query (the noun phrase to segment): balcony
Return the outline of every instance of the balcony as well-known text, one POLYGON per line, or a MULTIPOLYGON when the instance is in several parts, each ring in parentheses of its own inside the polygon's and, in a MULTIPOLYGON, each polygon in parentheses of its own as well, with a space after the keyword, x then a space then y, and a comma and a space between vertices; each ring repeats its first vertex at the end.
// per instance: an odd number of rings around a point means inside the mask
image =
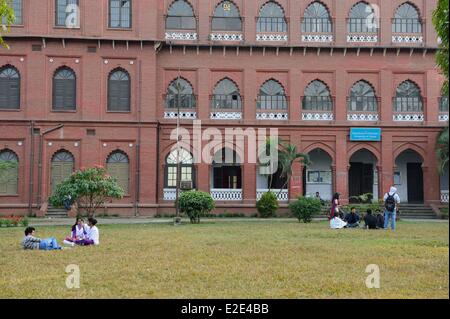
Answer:
POLYGON ((288 33, 286 19, 282 17, 257 17, 256 20, 257 29, 256 34, 256 41, 273 42, 288 42, 288 33))
POLYGON ((439 113, 438 118, 440 122, 445 122, 449 121, 449 101, 448 97, 440 97, 439 100, 439 113))
POLYGON ((333 98, 330 96, 302 96, 302 120, 309 121, 334 121, 333 104, 333 98))
POLYGON ((163 199, 169 201, 175 201, 176 199, 176 188, 164 188, 163 191, 163 199))
POLYGON ((347 19, 348 32, 347 37, 347 43, 364 44, 377 44, 379 40, 379 30, 377 26, 379 25, 376 19, 356 18, 347 19))
MULTIPOLYGON (((287 189, 271 189, 271 192, 278 196, 277 197, 278 201, 287 201, 289 200, 288 191, 287 189)), ((265 193, 269 191, 269 189, 257 189, 257 200, 259 200, 262 196, 265 193)))
POLYGON ((440 195, 440 199, 441 203, 449 203, 449 191, 447 190, 441 190, 440 195))
POLYGON ((402 122, 423 122, 424 120, 423 103, 423 99, 419 97, 393 97, 393 121, 402 122))
POLYGON ((197 26, 198 24, 195 17, 189 16, 165 16, 166 25, 165 26, 165 40, 188 41, 194 41, 198 40, 198 35, 197 26))
POLYGON ((422 32, 424 25, 420 19, 398 18, 394 18, 392 21, 392 43, 397 44, 404 45, 411 44, 415 45, 424 43, 424 37, 422 32))
POLYGON ((242 120, 242 98, 240 95, 234 94, 225 95, 221 94, 216 94, 211 96, 211 106, 210 119, 217 120, 242 120))
POLYGON ((211 27, 210 40, 213 41, 238 42, 244 41, 244 30, 243 32, 244 19, 239 17, 211 17, 211 27))
POLYGON ((176 118, 185 119, 196 119, 197 115, 196 110, 196 96, 193 94, 168 94, 164 96, 165 100, 165 104, 164 118, 169 119, 178 119, 176 118))
POLYGON ((288 108, 287 97, 284 95, 260 95, 257 99, 257 105, 256 120, 289 120, 288 112, 288 108))
POLYGON ((347 98, 348 107, 347 110, 347 121, 379 121, 378 106, 378 98, 374 96, 352 96, 347 98))
POLYGON ((301 27, 301 41, 307 43, 322 43, 329 44, 334 42, 334 34, 333 25, 330 19, 326 18, 302 18, 301 27))
POLYGON ((210 193, 212 197, 215 201, 241 201, 243 198, 242 193, 243 195, 242 189, 224 189, 214 188, 210 190, 210 193))

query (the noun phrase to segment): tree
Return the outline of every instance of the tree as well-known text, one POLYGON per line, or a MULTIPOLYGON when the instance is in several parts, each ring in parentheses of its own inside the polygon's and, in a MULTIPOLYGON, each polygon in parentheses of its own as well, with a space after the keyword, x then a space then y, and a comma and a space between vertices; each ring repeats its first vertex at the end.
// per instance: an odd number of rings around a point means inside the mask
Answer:
POLYGON ((182 192, 179 198, 179 203, 181 212, 186 214, 190 219, 191 223, 200 223, 200 217, 204 216, 209 213, 215 208, 215 204, 213 199, 210 194, 205 192, 192 190, 188 191, 182 192))
POLYGON ((1 21, 0 38, 0 45, 1 45, 6 48, 10 47, 5 43, 3 39, 3 35, 5 32, 9 32, 11 24, 13 24, 15 20, 15 16, 14 11, 11 4, 12 0, 0 0, 0 17, 1 21))
POLYGON ((442 94, 448 97, 449 91, 449 81, 448 83, 449 75, 449 34, 449 0, 438 0, 438 4, 433 14, 433 23, 435 27, 437 33, 441 40, 438 51, 436 55, 436 60, 438 65, 445 76, 446 79, 442 90, 442 94))
POLYGON ((291 178, 293 174, 293 166, 295 162, 303 162, 304 165, 307 166, 310 164, 309 155, 307 154, 298 152, 297 146, 286 142, 280 141, 279 146, 279 150, 278 154, 280 167, 281 167, 281 175, 287 179, 280 191, 281 192, 286 186, 289 188, 291 178))
POLYGON ((449 159, 449 127, 447 126, 440 134, 438 137, 436 145, 436 155, 438 162, 438 169, 440 174, 443 176, 446 165, 448 165, 449 159))
POLYGON ((56 189, 53 195, 48 199, 52 206, 62 207, 69 194, 72 200, 77 203, 79 208, 84 208, 88 215, 90 217, 94 216, 97 209, 102 206, 107 200, 124 198, 124 190, 118 185, 116 178, 110 176, 104 167, 100 166, 96 166, 92 168, 81 169, 73 173, 69 178, 57 185, 56 189))

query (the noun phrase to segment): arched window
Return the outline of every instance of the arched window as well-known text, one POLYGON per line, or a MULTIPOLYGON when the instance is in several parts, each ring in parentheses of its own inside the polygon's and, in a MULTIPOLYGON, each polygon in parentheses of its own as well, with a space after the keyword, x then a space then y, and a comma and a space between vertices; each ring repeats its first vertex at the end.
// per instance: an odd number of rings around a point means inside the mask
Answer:
POLYGON ((257 23, 257 32, 287 32, 287 25, 283 9, 280 5, 273 1, 269 1, 261 7, 258 18, 257 23))
POLYGON ((126 71, 121 69, 117 69, 110 73, 108 81, 108 111, 119 111, 126 112, 130 111, 130 79, 129 75, 126 71))
POLYGON ((20 76, 18 72, 14 67, 10 66, 5 66, 0 69, 0 109, 20 109, 20 76))
POLYGON ((76 110, 76 76, 74 71, 67 67, 62 67, 55 72, 53 79, 53 110, 76 110))
POLYGON ((421 21, 418 10, 417 11, 416 7, 409 3, 404 3, 397 8, 394 18, 392 26, 392 32, 397 33, 422 33, 422 26, 421 21))
POLYGON ((332 25, 330 15, 327 9, 322 3, 318 2, 313 2, 305 9, 304 16, 302 23, 302 32, 323 33, 328 33, 332 32, 332 25))
POLYGON ((378 25, 377 21, 377 17, 376 17, 374 8, 369 4, 365 2, 359 2, 353 6, 350 11, 348 23, 348 31, 351 33, 370 33, 377 32, 378 25))
POLYGON ((129 160, 127 155, 120 151, 114 151, 107 159, 107 171, 111 176, 116 178, 118 183, 123 189, 125 194, 129 194, 129 160))
POLYGON ((226 78, 217 83, 214 89, 212 99, 212 108, 217 109, 241 109, 241 97, 238 88, 234 82, 226 78))
POLYGON ((242 177, 241 162, 240 158, 237 153, 233 150, 228 148, 223 148, 215 153, 212 166, 213 188, 218 189, 242 189, 242 177))
POLYGON ((419 87, 415 83, 408 80, 403 82, 397 87, 395 100, 394 105, 394 112, 423 112, 423 105, 422 98, 419 87))
POLYGON ((194 11, 191 5, 187 1, 181 0, 176 0, 169 7, 166 19, 166 29, 179 30, 196 30, 196 20, 194 15, 194 11))
POLYGON ((51 163, 51 184, 52 194, 55 190, 57 185, 66 179, 72 174, 74 167, 74 160, 73 155, 68 152, 63 150, 57 152, 53 157, 51 163))
POLYGON ((349 99, 348 108, 349 111, 360 111, 377 112, 378 108, 377 105, 377 101, 374 89, 368 82, 364 81, 357 81, 352 87, 350 91, 350 95, 349 99))
POLYGON ((182 78, 177 78, 176 80, 172 81, 168 87, 166 97, 166 108, 195 108, 196 104, 196 101, 192 86, 189 82, 182 78))
POLYGON ((314 80, 306 87, 305 91, 305 95, 303 101, 303 110, 326 111, 332 111, 332 101, 330 93, 328 87, 322 82, 318 80, 314 80))
POLYGON ((180 148, 179 156, 177 149, 171 151, 166 158, 165 175, 165 181, 164 188, 176 188, 177 180, 177 164, 179 159, 181 172, 180 181, 189 181, 193 183, 193 187, 195 188, 195 172, 193 162, 193 158, 192 154, 183 148, 180 148))
POLYGON ((13 152, 7 149, 0 151, 0 165, 3 167, 0 170, 0 195, 16 195, 18 192, 18 159, 17 155, 13 152))
POLYGON ((257 104, 258 109, 266 110, 283 109, 287 109, 287 101, 284 89, 280 83, 272 79, 265 82, 260 88, 257 104))
POLYGON ((212 31, 242 31, 242 21, 239 12, 238 8, 232 2, 228 1, 223 1, 216 6, 212 20, 212 31))

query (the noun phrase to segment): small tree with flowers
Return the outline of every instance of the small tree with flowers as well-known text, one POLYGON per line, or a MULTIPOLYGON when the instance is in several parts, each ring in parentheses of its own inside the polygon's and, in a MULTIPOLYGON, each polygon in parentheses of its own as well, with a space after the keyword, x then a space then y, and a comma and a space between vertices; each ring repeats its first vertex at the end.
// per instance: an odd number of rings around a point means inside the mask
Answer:
POLYGON ((124 198, 124 191, 117 182, 116 178, 110 176, 104 167, 100 166, 96 166, 91 168, 83 168, 73 173, 69 178, 57 185, 55 193, 48 199, 52 206, 61 207, 64 205, 64 201, 70 196, 71 200, 77 203, 79 209, 84 209, 88 216, 90 217, 94 216, 97 209, 105 204, 108 200, 124 198))

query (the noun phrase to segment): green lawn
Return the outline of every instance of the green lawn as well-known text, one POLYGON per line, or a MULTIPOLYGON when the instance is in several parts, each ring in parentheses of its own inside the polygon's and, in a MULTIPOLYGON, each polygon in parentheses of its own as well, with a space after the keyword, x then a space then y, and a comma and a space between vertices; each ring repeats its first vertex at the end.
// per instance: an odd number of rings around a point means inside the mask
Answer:
MULTIPOLYGON (((255 219, 254 221, 231 221, 209 220, 197 225, 185 224, 177 227, 167 224, 121 225, 99 225, 101 246, 95 247, 78 247, 61 251, 23 251, 19 245, 24 228, 0 228, 0 298, 103 298, 114 297, 137 298, 415 298, 449 298, 449 222, 400 222, 396 232, 377 230, 371 231, 355 229, 329 230, 326 222, 314 222, 310 224, 301 224, 294 220, 276 220, 264 221, 255 219), (69 289, 65 287, 66 278, 65 267, 70 264, 78 264, 81 272, 81 288, 69 289), (381 289, 368 289, 365 285, 367 264, 378 264, 381 274, 381 289)), ((60 241, 69 233, 67 227, 38 227, 36 236, 45 237, 53 235, 60 241)))

